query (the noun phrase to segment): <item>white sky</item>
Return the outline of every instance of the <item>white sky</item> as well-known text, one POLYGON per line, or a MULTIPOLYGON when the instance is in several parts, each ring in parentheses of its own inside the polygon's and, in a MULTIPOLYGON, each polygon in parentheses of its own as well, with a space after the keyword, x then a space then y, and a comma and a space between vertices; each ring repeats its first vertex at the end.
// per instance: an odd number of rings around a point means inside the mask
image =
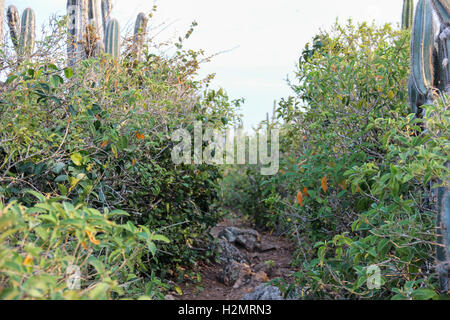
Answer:
MULTIPOLYGON (((338 17, 342 23, 350 17, 357 21, 374 21, 379 24, 387 22, 399 24, 403 0, 237 0, 114 0, 113 16, 119 19, 122 27, 132 27, 139 11, 148 12, 156 4, 158 9, 150 27, 160 27, 149 31, 151 35, 161 31, 161 22, 169 26, 158 36, 157 40, 171 39, 179 35, 184 35, 193 20, 200 24, 185 46, 195 49, 205 49, 206 53, 211 54, 235 48, 235 49, 214 58, 212 62, 203 66, 201 74, 217 73, 214 85, 223 87, 232 98, 246 98, 242 110, 245 128, 249 128, 264 120, 267 112, 272 112, 274 100, 289 96, 291 92, 285 81, 288 74, 292 74, 301 52, 305 45, 321 29, 328 29, 338 17)), ((52 13, 65 14, 66 0, 5 0, 5 7, 14 4, 20 11, 30 6, 35 10, 39 26, 47 21, 52 13)))

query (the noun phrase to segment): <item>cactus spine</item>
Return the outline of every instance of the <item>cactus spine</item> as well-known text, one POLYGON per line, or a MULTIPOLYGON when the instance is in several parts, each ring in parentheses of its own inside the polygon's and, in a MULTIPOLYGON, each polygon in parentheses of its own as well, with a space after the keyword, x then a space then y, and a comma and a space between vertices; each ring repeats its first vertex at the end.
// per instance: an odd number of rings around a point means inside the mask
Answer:
POLYGON ((35 44, 35 35, 36 37, 35 30, 36 24, 34 11, 30 8, 28 8, 23 11, 21 22, 20 46, 20 53, 26 56, 30 56, 33 53, 35 44))
POLYGON ((0 0, 0 47, 3 43, 4 37, 4 32, 3 28, 4 24, 4 14, 5 10, 4 5, 4 0, 0 0))
POLYGON ((108 23, 107 28, 105 39, 105 51, 111 55, 112 57, 117 58, 120 56, 120 29, 118 21, 115 19, 110 19, 108 23))
POLYGON ((16 7, 12 5, 8 7, 7 16, 8 24, 10 31, 10 36, 17 53, 20 53, 19 49, 19 45, 21 28, 20 16, 18 11, 16 7))
POLYGON ((402 23, 402 29, 410 29, 413 23, 414 3, 414 1, 412 0, 404 0, 403 3, 402 23))
POLYGON ((147 29, 148 23, 148 18, 144 13, 140 13, 137 17, 136 23, 135 25, 134 36, 133 51, 138 61, 141 60, 143 51, 143 46, 144 46, 147 29))
POLYGON ((101 0, 102 21, 103 27, 104 36, 106 39, 107 26, 111 16, 112 9, 112 5, 110 0, 101 0))

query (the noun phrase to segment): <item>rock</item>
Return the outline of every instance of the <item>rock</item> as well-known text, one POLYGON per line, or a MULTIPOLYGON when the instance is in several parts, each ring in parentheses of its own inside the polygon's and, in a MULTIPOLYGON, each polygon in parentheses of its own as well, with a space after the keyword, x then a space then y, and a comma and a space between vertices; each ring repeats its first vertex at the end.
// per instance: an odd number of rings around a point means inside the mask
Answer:
POLYGON ((234 243, 236 239, 236 230, 240 230, 234 227, 228 227, 219 232, 218 237, 219 239, 223 239, 231 243, 234 243))
POLYGON ((258 273, 259 272, 263 272, 269 277, 273 276, 274 274, 274 265, 263 262, 264 263, 259 263, 254 266, 253 268, 254 272, 258 273))
POLYGON ((219 259, 223 264, 227 265, 235 261, 239 263, 250 263, 250 260, 248 256, 226 240, 222 239, 219 239, 217 243, 218 247, 219 259))
POLYGON ((240 286, 243 282, 244 278, 246 278, 252 274, 251 267, 247 264, 243 263, 239 263, 233 260, 231 263, 225 265, 222 273, 218 275, 218 280, 222 283, 230 287, 235 285, 240 286))
POLYGON ((172 295, 166 295, 165 298, 166 301, 173 301, 177 299, 172 295))
POLYGON ((234 243, 250 251, 254 251, 260 247, 261 239, 260 235, 256 230, 250 229, 242 229, 234 227, 227 227, 219 233, 218 238, 226 240, 231 243, 234 243))
POLYGON ((264 301, 275 300, 284 300, 282 293, 279 288, 272 286, 268 286, 267 284, 263 284, 259 286, 253 292, 246 295, 241 299, 244 300, 254 300, 252 301, 260 300, 264 301))
POLYGON ((256 273, 255 273, 253 277, 254 281, 257 282, 265 282, 269 281, 268 276, 264 271, 260 271, 256 273))

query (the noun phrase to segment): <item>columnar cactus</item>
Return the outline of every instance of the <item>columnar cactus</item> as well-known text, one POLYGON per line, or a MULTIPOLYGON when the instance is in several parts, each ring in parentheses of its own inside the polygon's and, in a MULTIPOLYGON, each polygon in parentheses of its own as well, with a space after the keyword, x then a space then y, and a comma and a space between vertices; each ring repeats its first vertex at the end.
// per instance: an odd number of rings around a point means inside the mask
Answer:
POLYGON ((83 27, 85 35, 84 44, 87 58, 92 57, 104 50, 102 39, 102 25, 100 21, 99 5, 98 0, 87 0, 86 7, 87 12, 86 23, 83 27))
POLYGON ((434 32, 435 28, 433 21, 432 3, 428 0, 420 0, 417 6, 412 33, 411 52, 411 59, 412 63, 411 68, 413 82, 418 92, 419 100, 415 107, 419 107, 427 102, 429 94, 434 84, 434 67, 433 63, 434 45, 434 32))
POLYGON ((83 47, 83 27, 87 18, 86 4, 86 0, 67 0, 67 10, 69 18, 68 27, 69 40, 67 48, 68 54, 69 65, 72 66, 78 61, 85 58, 85 51, 83 47))
POLYGON ((20 17, 19 13, 17 9, 14 5, 12 5, 8 7, 7 16, 8 24, 10 31, 10 36, 17 53, 19 53, 19 46, 20 38, 21 26, 20 17))
POLYGON ((143 13, 139 13, 136 20, 134 34, 133 47, 133 51, 135 55, 137 60, 140 60, 142 56, 143 48, 145 41, 148 23, 148 19, 147 15, 143 13))
POLYGON ((112 7, 111 1, 109 0, 101 0, 102 21, 103 27, 104 36, 106 39, 106 32, 108 23, 111 17, 112 7))
POLYGON ((4 24, 4 14, 5 10, 4 5, 4 0, 0 0, 0 47, 3 43, 4 37, 4 32, 3 28, 4 24))
POLYGON ((30 8, 25 9, 20 20, 18 9, 12 5, 8 7, 7 15, 8 25, 10 30, 10 34, 12 42, 16 51, 19 56, 24 56, 28 57, 33 53, 35 45, 36 30, 36 22, 35 15, 34 11, 30 8))
POLYGON ((414 0, 404 0, 403 3, 402 22, 402 29, 410 29, 413 23, 414 4, 414 0))
POLYGON ((87 15, 88 13, 88 24, 94 26, 99 37, 101 37, 102 24, 100 20, 99 5, 98 0, 88 0, 87 15))
POLYGON ((110 19, 107 26, 105 38, 105 51, 111 55, 112 57, 117 58, 120 56, 120 29, 118 21, 115 19, 110 19))
MULTIPOLYGON (((450 45, 450 4, 448 0, 418 0, 412 33, 411 52, 411 77, 409 86, 411 107, 414 113, 419 116, 423 116, 420 106, 427 104, 433 104, 439 99, 442 93, 450 94, 450 75, 449 71, 450 45)), ((438 233, 438 242, 442 245, 437 249, 438 271, 443 292, 449 292, 450 257, 450 197, 448 185, 450 181, 445 181, 444 186, 435 191, 437 201, 436 205, 438 213, 437 225, 438 233)), ((448 168, 450 163, 446 163, 448 168)))
POLYGON ((25 56, 29 56, 33 53, 35 44, 35 37, 36 35, 35 30, 36 26, 35 13, 31 8, 28 8, 23 11, 21 22, 20 44, 20 49, 21 53, 25 56))

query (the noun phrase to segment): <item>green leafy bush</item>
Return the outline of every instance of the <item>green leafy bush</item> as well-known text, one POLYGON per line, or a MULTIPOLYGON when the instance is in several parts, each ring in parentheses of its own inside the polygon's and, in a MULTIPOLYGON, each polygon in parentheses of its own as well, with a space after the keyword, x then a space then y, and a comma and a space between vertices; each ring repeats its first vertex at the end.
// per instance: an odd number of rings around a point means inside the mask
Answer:
POLYGON ((37 200, 22 191, 26 188, 38 191, 49 198, 63 197, 76 208, 90 208, 103 212, 123 210, 130 214, 115 222, 163 234, 171 241, 156 248, 151 246, 139 253, 139 267, 135 274, 149 279, 152 274, 162 278, 178 276, 178 267, 193 264, 200 260, 212 257, 206 245, 209 239, 208 229, 215 225, 221 215, 214 205, 217 196, 216 185, 221 173, 218 168, 210 166, 175 165, 170 156, 175 142, 171 140, 172 133, 182 127, 192 129, 193 122, 198 120, 218 129, 238 122, 237 110, 239 101, 230 101, 224 90, 214 90, 207 88, 212 77, 198 79, 197 74, 201 61, 208 60, 202 52, 183 49, 182 39, 172 47, 146 44, 145 56, 140 63, 131 58, 132 45, 125 43, 124 58, 114 59, 106 54, 82 61, 73 68, 66 67, 64 21, 56 21, 51 24, 54 30, 40 42, 32 59, 17 63, 12 48, 4 47, 0 54, 0 63, 8 77, 0 89, 0 204, 15 203, 19 211, 26 211, 22 206, 33 208, 37 200), (170 56, 160 51, 172 51, 170 56))
MULTIPOLYGON (((121 224, 114 222, 114 217, 129 216, 124 211, 116 210, 110 212, 106 208, 102 214, 97 210, 79 205, 75 207, 69 202, 62 202, 63 199, 47 198, 33 191, 27 191, 38 198, 38 203, 28 208, 13 201, 5 206, 0 204, 0 299, 107 299, 133 296, 133 286, 139 292, 144 293, 146 285, 144 279, 137 275, 139 266, 146 251, 156 253, 156 242, 170 242, 166 237, 152 233, 144 226, 137 227, 131 223, 121 224), (78 289, 70 279, 79 276, 79 285, 78 289)), ((149 298, 160 298, 162 294, 159 283, 154 290, 148 290, 149 298)))
POLYGON ((279 127, 282 131, 280 173, 272 177, 260 177, 256 168, 248 168, 247 177, 255 183, 242 190, 249 202, 242 205, 243 209, 261 223, 280 232, 287 232, 299 242, 298 256, 294 263, 301 269, 295 274, 297 284, 309 298, 380 298, 425 299, 438 297, 434 259, 436 247, 435 219, 430 181, 448 181, 448 171, 445 164, 449 157, 448 102, 429 110, 427 124, 429 130, 423 131, 424 123, 410 114, 407 99, 407 88, 409 73, 409 32, 393 30, 390 25, 380 27, 349 23, 345 26, 335 25, 331 32, 324 32, 315 38, 313 45, 306 47, 300 60, 296 81, 290 84, 297 96, 282 100, 278 109, 279 127), (368 271, 372 265, 381 268, 381 287, 373 289, 367 284, 371 277, 368 271))

